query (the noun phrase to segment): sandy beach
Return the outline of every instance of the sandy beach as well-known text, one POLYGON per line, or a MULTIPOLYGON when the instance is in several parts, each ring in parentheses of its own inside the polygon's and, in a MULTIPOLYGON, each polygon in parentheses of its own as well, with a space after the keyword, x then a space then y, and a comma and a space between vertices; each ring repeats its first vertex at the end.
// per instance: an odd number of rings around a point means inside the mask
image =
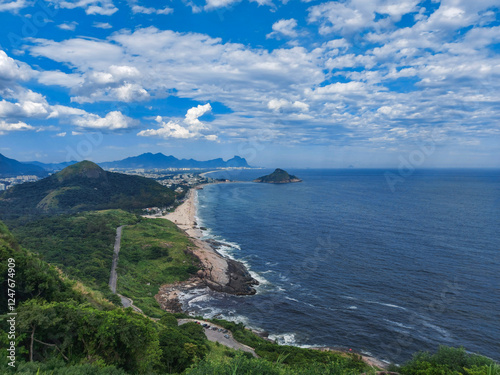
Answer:
POLYGON ((189 236, 200 239, 202 236, 202 232, 197 228, 197 224, 195 220, 196 210, 196 205, 197 191, 201 189, 208 184, 203 184, 189 190, 185 200, 182 204, 178 206, 174 212, 169 213, 160 217, 170 221, 176 224, 180 228, 184 230, 189 236))
POLYGON ((195 247, 191 249, 196 257, 198 257, 203 264, 204 272, 209 272, 211 280, 219 284, 224 285, 229 282, 228 272, 228 267, 226 259, 219 254, 206 242, 201 239, 203 235, 201 230, 198 227, 195 219, 196 211, 196 207, 197 191, 207 185, 200 185, 194 188, 190 189, 185 200, 174 212, 167 214, 161 217, 175 223, 181 229, 185 231, 193 242, 195 247))
POLYGON ((162 216, 145 215, 144 217, 158 219, 165 219, 171 221, 187 234, 193 244, 188 250, 200 260, 202 267, 198 274, 187 281, 163 285, 155 297, 164 310, 175 312, 183 311, 178 298, 179 294, 188 290, 205 286, 216 291, 239 295, 248 295, 255 294, 255 290, 250 286, 258 284, 241 263, 224 257, 215 250, 216 241, 207 242, 202 240, 203 234, 196 222, 196 209, 197 191, 209 184, 203 184, 189 190, 183 203, 177 207, 175 211, 162 216))

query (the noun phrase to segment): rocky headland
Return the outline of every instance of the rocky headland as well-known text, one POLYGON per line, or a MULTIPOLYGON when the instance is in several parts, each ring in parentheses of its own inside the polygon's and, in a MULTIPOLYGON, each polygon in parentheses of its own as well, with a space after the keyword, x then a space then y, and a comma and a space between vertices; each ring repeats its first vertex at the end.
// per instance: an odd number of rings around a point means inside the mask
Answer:
POLYGON ((203 188, 200 186, 195 189, 191 189, 185 201, 173 212, 161 217, 173 222, 189 236, 193 244, 187 250, 200 261, 201 267, 197 274, 187 281, 163 285, 155 297, 164 310, 172 312, 179 312, 183 310, 178 298, 180 294, 196 288, 208 287, 214 291, 237 295, 254 295, 256 291, 253 286, 258 285, 258 281, 254 279, 242 263, 223 256, 217 251, 223 244, 214 240, 202 240, 203 235, 195 220, 196 207, 195 202, 196 190, 203 188))

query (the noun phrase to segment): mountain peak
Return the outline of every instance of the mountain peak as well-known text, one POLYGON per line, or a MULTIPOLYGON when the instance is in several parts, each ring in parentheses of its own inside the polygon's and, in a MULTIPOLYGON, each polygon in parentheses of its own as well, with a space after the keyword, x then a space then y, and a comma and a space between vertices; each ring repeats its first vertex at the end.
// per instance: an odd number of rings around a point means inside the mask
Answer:
POLYGON ((91 179, 97 179, 106 178, 106 173, 101 167, 94 163, 90 161, 85 160, 69 166, 65 168, 61 171, 56 174, 59 181, 64 181, 70 179, 74 177, 83 177, 91 179))

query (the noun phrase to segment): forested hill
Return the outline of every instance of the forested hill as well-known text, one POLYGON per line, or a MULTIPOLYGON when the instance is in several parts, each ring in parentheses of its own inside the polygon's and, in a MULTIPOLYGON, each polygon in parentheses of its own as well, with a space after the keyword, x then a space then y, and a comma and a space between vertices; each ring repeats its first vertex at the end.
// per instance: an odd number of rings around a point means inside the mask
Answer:
POLYGON ((89 161, 83 161, 72 165, 55 174, 36 182, 17 185, 0 195, 0 218, 10 218, 27 214, 73 212, 100 209, 120 208, 128 210, 156 206, 170 206, 175 201, 175 193, 171 190, 150 179, 142 177, 109 172, 105 171, 96 164, 89 161))

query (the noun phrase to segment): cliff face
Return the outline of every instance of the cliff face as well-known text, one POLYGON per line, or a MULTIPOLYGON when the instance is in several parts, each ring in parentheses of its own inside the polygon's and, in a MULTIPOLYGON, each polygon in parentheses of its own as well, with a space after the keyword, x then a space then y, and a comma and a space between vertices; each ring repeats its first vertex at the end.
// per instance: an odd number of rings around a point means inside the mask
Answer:
POLYGON ((302 182, 302 180, 297 177, 293 175, 290 175, 285 171, 279 168, 269 175, 263 176, 258 178, 254 180, 254 182, 263 183, 271 183, 278 184, 285 183, 302 182))

